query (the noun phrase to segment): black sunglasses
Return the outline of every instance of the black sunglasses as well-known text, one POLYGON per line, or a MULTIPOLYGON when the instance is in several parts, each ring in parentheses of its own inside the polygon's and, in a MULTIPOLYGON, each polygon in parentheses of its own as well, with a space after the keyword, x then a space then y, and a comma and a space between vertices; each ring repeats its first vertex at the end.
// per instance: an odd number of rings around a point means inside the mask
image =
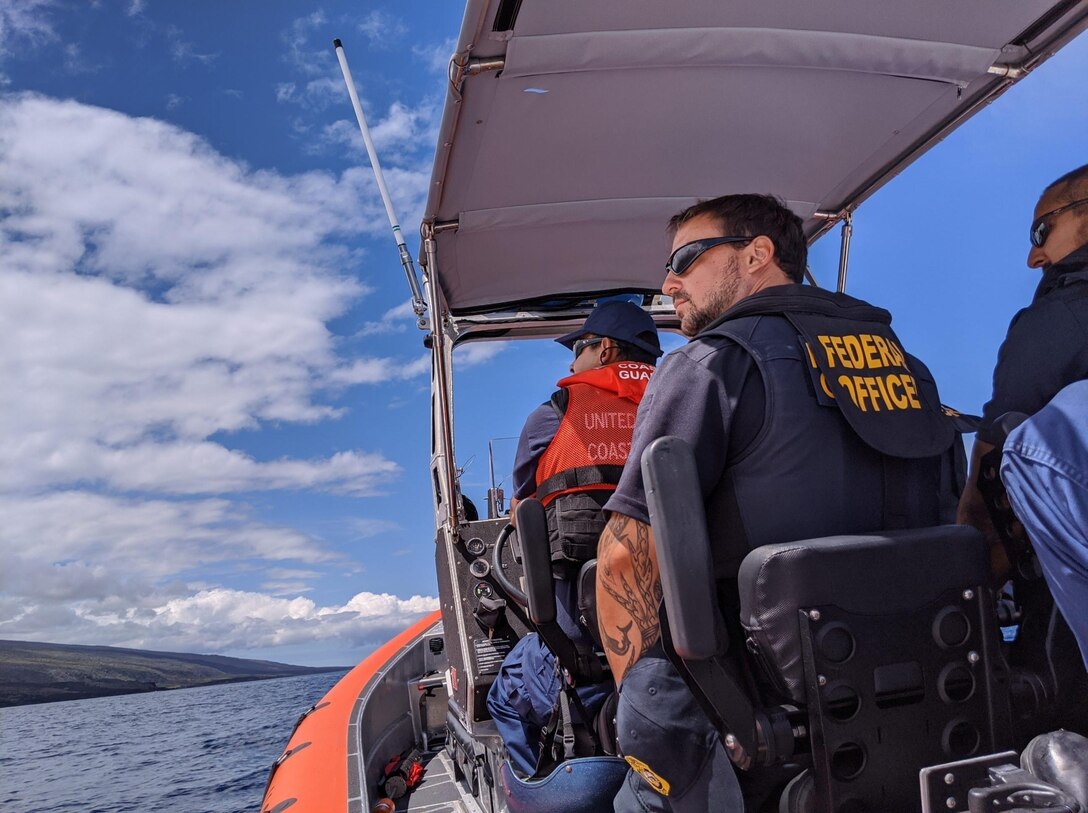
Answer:
POLYGON ((671 273, 675 276, 682 276, 701 255, 708 250, 719 245, 731 243, 746 243, 751 241, 754 237, 728 236, 709 238, 693 241, 679 247, 673 252, 665 266, 666 274, 671 273))
POLYGON ((572 347, 575 358, 578 358, 582 351, 587 347, 601 343, 604 339, 604 337, 595 337, 591 338, 585 338, 577 340, 573 343, 572 347))
POLYGON ((1082 198, 1043 214, 1033 221, 1030 228, 1029 238, 1032 245, 1039 248, 1045 244, 1050 232, 1052 218, 1068 210, 1081 205, 1088 204, 1088 198, 1082 198))

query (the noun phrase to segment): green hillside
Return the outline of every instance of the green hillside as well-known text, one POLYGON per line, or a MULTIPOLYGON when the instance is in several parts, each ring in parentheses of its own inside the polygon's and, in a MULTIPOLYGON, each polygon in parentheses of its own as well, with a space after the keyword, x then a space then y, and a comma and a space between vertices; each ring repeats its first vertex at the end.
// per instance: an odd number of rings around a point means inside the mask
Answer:
POLYGON ((267 661, 220 656, 151 651, 99 646, 86 646, 0 640, 0 707, 169 689, 175 689, 229 682, 247 681, 342 670, 346 667, 303 667, 267 661))

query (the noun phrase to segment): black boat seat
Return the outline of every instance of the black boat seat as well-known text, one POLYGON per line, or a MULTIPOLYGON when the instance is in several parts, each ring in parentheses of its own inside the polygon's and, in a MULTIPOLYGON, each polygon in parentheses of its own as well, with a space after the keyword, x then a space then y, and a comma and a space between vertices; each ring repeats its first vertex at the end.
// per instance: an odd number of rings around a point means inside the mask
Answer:
POLYGON ((760 547, 745 557, 738 576, 742 617, 748 651, 772 687, 769 698, 807 709, 815 794, 837 807, 847 803, 908 811, 917 805, 917 771, 925 766, 1007 748, 1012 740, 1007 700, 1007 679, 988 581, 988 549, 980 534, 965 526, 949 526, 864 536, 844 536, 760 547))
POLYGON ((670 656, 723 738, 733 737, 758 767, 781 763, 807 751, 811 758, 812 793, 793 793, 798 798, 816 798, 819 810, 917 810, 920 767, 1007 748, 1011 737, 1005 672, 990 587, 987 544, 973 528, 956 526, 801 541, 758 548, 747 556, 737 576, 745 641, 729 641, 729 622, 719 610, 713 564, 690 447, 675 438, 661 438, 650 445, 642 460, 663 587, 662 637, 670 656), (744 679, 745 669, 765 679, 756 689, 744 679))
POLYGON ((595 642, 593 647, 572 640, 557 622, 556 584, 548 544, 546 514, 540 502, 532 498, 519 501, 516 511, 525 583, 525 592, 503 588, 511 598, 527 609, 530 626, 535 630, 576 684, 597 683, 609 677, 607 664, 600 649, 596 620, 595 581, 596 560, 584 564, 576 577, 576 602, 581 624, 595 642))

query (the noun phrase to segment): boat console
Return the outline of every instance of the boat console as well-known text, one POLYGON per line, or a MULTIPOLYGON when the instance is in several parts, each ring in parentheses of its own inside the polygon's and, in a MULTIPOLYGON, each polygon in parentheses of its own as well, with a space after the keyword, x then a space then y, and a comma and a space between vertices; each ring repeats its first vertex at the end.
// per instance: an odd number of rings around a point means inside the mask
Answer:
POLYGON ((443 576, 439 581, 443 618, 456 618, 462 635, 461 639, 448 641, 451 690, 451 710, 471 734, 476 734, 479 723, 490 722, 486 707, 486 696, 504 658, 516 642, 529 629, 524 610, 515 603, 507 601, 495 571, 496 563, 500 566, 504 579, 518 583, 523 572, 510 546, 505 546, 499 562, 495 562, 496 543, 508 523, 506 517, 468 522, 461 526, 453 545, 436 544, 436 567, 443 576))

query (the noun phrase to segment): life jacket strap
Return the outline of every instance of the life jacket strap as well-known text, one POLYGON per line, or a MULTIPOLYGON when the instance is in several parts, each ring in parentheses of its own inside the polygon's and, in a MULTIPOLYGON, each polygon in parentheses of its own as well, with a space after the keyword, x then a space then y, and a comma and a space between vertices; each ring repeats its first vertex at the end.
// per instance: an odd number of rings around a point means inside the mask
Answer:
POLYGON ((540 502, 545 502, 556 493, 563 491, 601 485, 608 485, 615 486, 619 482, 624 466, 612 465, 602 465, 600 466, 583 466, 565 470, 550 477, 538 485, 535 496, 540 502))

